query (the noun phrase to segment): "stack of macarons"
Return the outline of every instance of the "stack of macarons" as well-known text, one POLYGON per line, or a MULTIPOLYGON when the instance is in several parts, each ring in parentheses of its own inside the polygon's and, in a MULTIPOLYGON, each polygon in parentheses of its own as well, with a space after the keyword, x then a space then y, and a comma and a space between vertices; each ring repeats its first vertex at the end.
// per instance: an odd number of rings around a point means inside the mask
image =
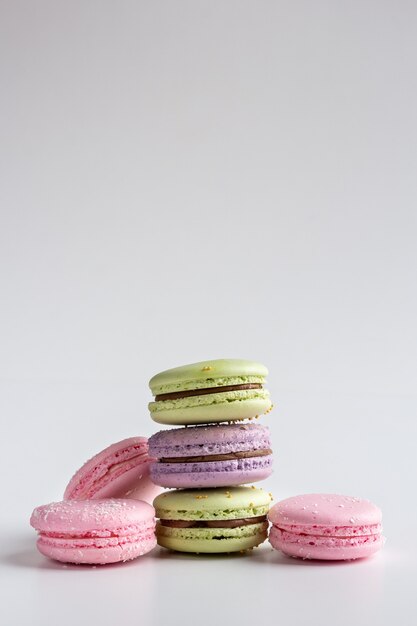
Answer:
POLYGON ((149 384, 155 398, 149 405, 151 416, 158 423, 177 427, 156 432, 151 438, 133 437, 111 445, 91 458, 74 475, 64 491, 63 500, 38 507, 32 513, 31 524, 38 532, 38 549, 44 555, 58 561, 80 564, 104 564, 130 560, 147 553, 158 544, 171 550, 199 553, 228 553, 247 550, 259 545, 267 538, 270 521, 269 541, 273 547, 291 557, 326 560, 350 560, 371 556, 384 545, 381 511, 368 500, 332 494, 309 494, 285 499, 270 508, 272 495, 250 484, 268 478, 272 470, 272 454, 269 429, 257 421, 260 415, 269 412, 272 407, 265 385, 267 369, 257 362, 228 359, 202 362, 165 371, 153 377, 149 384))
POLYGON ((155 399, 149 406, 152 419, 158 423, 183 427, 159 431, 149 439, 149 453, 157 460, 151 463, 150 474, 155 484, 176 490, 161 494, 154 501, 158 522, 156 532, 159 545, 176 550, 190 552, 226 552, 241 551, 258 545, 266 539, 268 526, 267 519, 271 496, 261 489, 244 485, 267 478, 272 472, 272 451, 268 427, 254 421, 262 414, 270 411, 272 406, 265 383, 268 372, 264 366, 256 362, 232 359, 223 359, 196 363, 168 370, 154 376, 149 384, 155 399))

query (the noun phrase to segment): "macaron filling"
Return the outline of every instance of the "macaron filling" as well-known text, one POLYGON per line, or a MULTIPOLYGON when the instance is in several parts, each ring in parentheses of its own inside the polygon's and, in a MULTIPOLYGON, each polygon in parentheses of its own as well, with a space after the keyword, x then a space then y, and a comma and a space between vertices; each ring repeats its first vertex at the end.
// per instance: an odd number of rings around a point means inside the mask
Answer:
POLYGON ((268 456, 272 454, 272 449, 262 449, 260 450, 243 451, 224 453, 226 454, 192 456, 186 457, 176 457, 160 458, 157 462, 164 463, 192 463, 224 461, 238 459, 268 456))
POLYGON ((220 528, 207 527, 193 528, 179 528, 164 526, 158 523, 157 526, 157 540, 159 544, 165 547, 182 551, 201 552, 215 552, 245 550, 256 546, 263 542, 267 537, 268 522, 232 527, 223 526, 220 528))
POLYGON ((155 401, 173 400, 195 396, 213 394, 223 392, 238 391, 252 389, 259 389, 263 388, 263 385, 259 383, 245 383, 247 384, 233 385, 226 385, 188 390, 179 391, 170 393, 159 394, 155 396, 155 401))
POLYGON ((285 552, 287 547, 294 546, 294 548, 311 547, 317 548, 336 549, 341 548, 345 549, 371 546, 381 544, 383 541, 381 533, 364 535, 346 536, 311 535, 287 532, 273 525, 271 531, 270 538, 277 543, 280 548, 285 552))
POLYGON ((265 516, 260 516, 240 519, 222 520, 202 520, 198 521, 188 520, 178 520, 162 519, 158 522, 163 526, 175 528, 234 528, 267 522, 266 514, 265 516))
POLYGON ((265 382, 265 377, 261 375, 243 375, 239 376, 230 376, 210 377, 198 379, 184 379, 169 383, 156 382, 152 381, 150 383, 151 390, 154 396, 161 395, 165 395, 170 393, 186 391, 191 391, 210 388, 217 388, 229 386, 238 386, 250 384, 258 384, 263 385, 265 382))
POLYGON ((286 525, 282 524, 276 525, 273 526, 284 533, 288 533, 289 535, 300 536, 331 537, 351 538, 354 537, 379 536, 382 532, 382 525, 378 524, 354 526, 332 526, 310 525, 307 527, 303 525, 299 525, 295 524, 291 525, 286 525))
POLYGON ((137 524, 133 524, 113 529, 101 529, 85 531, 72 531, 68 532, 48 531, 39 531, 39 535, 43 537, 66 539, 78 539, 82 538, 86 539, 93 538, 106 538, 127 536, 127 537, 154 531, 155 525, 154 520, 137 524))
POLYGON ((40 544, 52 546, 56 548, 74 549, 75 548, 89 548, 93 547, 98 549, 124 545, 154 538, 155 523, 150 523, 145 525, 131 526, 127 528, 86 532, 84 533, 64 533, 40 532, 38 540, 40 544))
POLYGON ((205 406, 250 400, 269 400, 269 392, 261 386, 254 389, 240 389, 232 391, 224 391, 221 387, 212 393, 206 394, 199 393, 186 398, 166 399, 162 401, 149 402, 149 410, 153 413, 160 411, 180 409, 184 409, 184 400, 187 400, 186 407, 191 409, 196 407, 205 406))
POLYGON ((283 546, 288 544, 330 548, 345 548, 369 545, 379 543, 382 539, 382 524, 375 524, 355 526, 330 526, 310 525, 307 527, 303 525, 286 525, 282 524, 278 525, 274 524, 271 530, 271 538, 283 546))

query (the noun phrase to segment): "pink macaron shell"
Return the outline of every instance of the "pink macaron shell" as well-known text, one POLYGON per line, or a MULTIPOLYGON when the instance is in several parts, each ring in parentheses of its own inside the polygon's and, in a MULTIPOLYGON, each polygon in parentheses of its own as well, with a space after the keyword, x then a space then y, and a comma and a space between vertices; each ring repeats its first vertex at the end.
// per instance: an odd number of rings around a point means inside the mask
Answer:
POLYGON ((152 482, 150 475, 150 465, 154 460, 149 456, 147 439, 143 437, 133 437, 111 445, 88 461, 74 474, 65 491, 63 499, 73 499, 80 500, 87 499, 120 498, 124 497, 143 500, 150 503, 162 490, 152 482))
POLYGON ((315 525, 336 527, 343 526, 349 527, 381 524, 382 515, 381 510, 368 500, 353 497, 334 494, 306 494, 286 499, 276 504, 269 512, 269 519, 275 526, 288 525, 296 525, 311 526, 315 525))
POLYGON ((141 500, 150 503, 152 503, 156 496, 162 492, 161 488, 154 483, 150 476, 150 467, 154 461, 148 459, 147 461, 138 466, 131 468, 105 484, 97 490, 94 494, 89 497, 92 499, 115 498, 125 498, 141 500))
POLYGON ((69 543, 67 545, 60 543, 46 542, 43 538, 39 538, 37 542, 37 547, 40 553, 47 557, 57 561, 78 564, 94 564, 101 565, 131 560, 143 555, 152 550, 156 545, 156 538, 154 532, 148 536, 136 541, 119 545, 97 546, 83 546, 75 547, 69 543))
POLYGON ((35 508, 30 519, 31 526, 40 532, 77 534, 94 531, 110 531, 128 526, 136 527, 141 524, 148 525, 155 515, 154 509, 149 503, 128 499, 105 499, 101 500, 85 500, 81 501, 71 500, 50 503, 35 508))
POLYGON ((371 556, 381 549, 384 543, 384 538, 380 535, 348 538, 334 537, 321 537, 305 535, 291 535, 282 531, 278 528, 274 526, 270 529, 269 540, 272 546, 289 556, 305 559, 332 560, 351 560, 361 558, 365 558, 371 556))

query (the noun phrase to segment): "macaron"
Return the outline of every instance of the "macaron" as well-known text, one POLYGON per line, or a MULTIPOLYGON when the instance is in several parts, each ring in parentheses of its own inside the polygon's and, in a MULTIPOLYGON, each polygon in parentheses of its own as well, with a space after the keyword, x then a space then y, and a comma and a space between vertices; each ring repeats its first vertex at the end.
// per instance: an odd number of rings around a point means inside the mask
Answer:
POLYGON ((252 361, 233 359, 222 359, 218 360, 205 361, 170 369, 156 375, 150 380, 149 385, 156 399, 148 405, 153 420, 161 424, 182 425, 235 421, 253 418, 269 411, 272 407, 269 394, 265 387, 265 381, 268 371, 264 365, 252 361))
POLYGON ((268 526, 267 517, 271 496, 263 490, 252 487, 230 487, 230 489, 184 490, 176 490, 159 495, 154 502, 156 516, 160 518, 156 528, 157 540, 159 545, 172 550, 197 553, 226 553, 246 550, 259 545, 266 539, 268 526))
POLYGON ((152 506, 144 502, 126 499, 107 499, 103 500, 64 501, 52 503, 38 507, 33 512, 29 523, 39 532, 37 544, 38 550, 45 556, 58 561, 80 564, 104 564, 130 560, 148 552, 156 545, 154 511, 152 506))
POLYGON ((272 524, 269 539, 272 546, 290 556, 306 559, 339 560, 347 560, 367 557, 378 551, 383 545, 385 540, 382 534, 382 515, 379 508, 367 500, 346 496, 331 494, 307 494, 293 497, 283 500, 271 508, 268 517, 272 524))
POLYGON ((80 500, 110 498, 134 498, 152 503, 153 499, 161 492, 160 488, 154 485, 150 477, 150 465, 154 460, 148 455, 148 440, 143 437, 132 437, 113 444, 97 454, 85 463, 74 475, 65 489, 64 500, 80 500))
POLYGON ((239 423, 206 426, 197 426, 160 431, 148 439, 150 455, 159 459, 151 464, 150 473, 153 482, 164 487, 185 488, 197 488, 239 485, 266 479, 272 472, 272 453, 269 429, 261 424, 239 423))

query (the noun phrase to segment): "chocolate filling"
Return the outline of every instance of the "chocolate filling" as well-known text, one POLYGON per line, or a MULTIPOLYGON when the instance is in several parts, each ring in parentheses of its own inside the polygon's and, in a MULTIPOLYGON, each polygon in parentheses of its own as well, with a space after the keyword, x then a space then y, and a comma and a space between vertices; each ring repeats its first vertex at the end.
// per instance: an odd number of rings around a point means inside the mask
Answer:
POLYGON ((209 520, 205 521, 185 520, 175 520, 161 519, 160 524, 164 526, 175 528, 233 528, 255 524, 265 522, 267 521, 266 515, 242 519, 222 520, 209 520))
POLYGON ((261 389, 263 384, 257 383, 248 383, 248 384, 221 386, 201 389, 187 390, 163 394, 157 395, 155 397, 155 401, 175 400, 188 397, 212 394, 227 392, 232 391, 237 391, 251 389, 261 389))
POLYGON ((232 452, 221 455, 190 456, 188 457, 170 457, 160 458, 158 462, 165 463, 195 463, 213 461, 222 461, 263 456, 268 456, 272 454, 272 449, 261 449, 259 450, 232 452))

